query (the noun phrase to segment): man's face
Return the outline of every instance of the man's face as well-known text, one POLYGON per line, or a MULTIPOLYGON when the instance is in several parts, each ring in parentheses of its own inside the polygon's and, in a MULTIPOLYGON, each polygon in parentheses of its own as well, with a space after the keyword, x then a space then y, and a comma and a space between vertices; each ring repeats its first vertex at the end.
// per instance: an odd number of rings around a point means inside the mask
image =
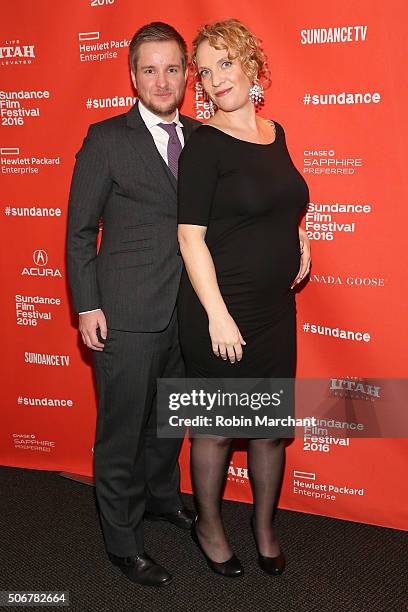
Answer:
POLYGON ((158 42, 144 42, 139 47, 137 53, 136 71, 131 73, 133 83, 137 91, 139 99, 150 111, 166 120, 171 121, 183 98, 187 79, 187 70, 183 71, 181 50, 175 41, 162 41, 158 42))

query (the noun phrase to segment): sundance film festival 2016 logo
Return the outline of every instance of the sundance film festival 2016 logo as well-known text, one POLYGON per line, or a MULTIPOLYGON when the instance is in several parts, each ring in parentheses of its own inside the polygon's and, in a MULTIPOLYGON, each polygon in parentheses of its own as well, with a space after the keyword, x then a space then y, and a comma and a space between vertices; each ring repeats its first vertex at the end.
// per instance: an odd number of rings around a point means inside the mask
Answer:
POLYGON ((37 100, 41 101, 50 99, 50 92, 47 90, 30 90, 0 90, 0 114, 2 126, 24 126, 26 121, 32 118, 39 118, 41 114, 41 109, 39 105, 35 106, 31 106, 31 104, 37 104, 37 100))
POLYGON ((305 228, 308 234, 309 239, 314 240, 321 240, 332 241, 338 233, 349 234, 353 234, 360 223, 364 221, 367 215, 371 215, 373 207, 370 203, 341 203, 337 202, 329 203, 318 203, 310 202, 307 207, 307 211, 305 217, 305 228))
POLYGON ((95 7, 110 6, 114 4, 115 2, 115 0, 90 0, 90 7, 95 7))
POLYGON ((58 268, 47 267, 48 261, 48 255, 46 251, 41 249, 38 249, 33 252, 33 260, 34 266, 28 267, 24 267, 21 273, 22 276, 30 276, 53 277, 57 277, 62 278, 62 274, 58 268))
POLYGON ((201 83, 196 83, 195 88, 195 98, 196 120, 205 120, 210 118, 211 116, 209 100, 205 92, 201 83))
POLYGON ((2 66, 11 65, 31 64, 35 57, 35 46, 31 44, 22 44, 17 38, 12 40, 6 40, 0 47, 0 61, 2 66))
POLYGON ((16 316, 16 325, 29 327, 30 326, 36 327, 42 321, 51 321, 53 317, 53 307, 59 307, 61 304, 61 299, 57 297, 34 295, 36 296, 16 294, 15 298, 16 316))
MULTIPOLYGON (((343 400, 351 389, 355 389, 358 394, 359 390, 354 379, 342 378, 330 378, 326 379, 305 379, 300 382, 300 388, 297 395, 298 409, 302 414, 306 407, 313 404, 315 421, 312 426, 306 425, 303 429, 303 451, 310 452, 329 453, 335 449, 347 449, 350 445, 350 438, 362 434, 365 429, 365 422, 361 422, 359 416, 346 410, 343 400)), ((370 395, 370 387, 367 383, 363 390, 366 395, 370 395)), ((375 394, 376 390, 371 393, 375 394)))
POLYGON ((296 416, 312 415, 314 421, 312 425, 307 424, 298 430, 304 441, 303 450, 329 453, 331 450, 349 447, 353 438, 369 438, 408 437, 408 420, 406 412, 406 399, 408 391, 408 380, 404 378, 391 378, 340 376, 334 376, 326 378, 305 378, 296 380, 296 416))

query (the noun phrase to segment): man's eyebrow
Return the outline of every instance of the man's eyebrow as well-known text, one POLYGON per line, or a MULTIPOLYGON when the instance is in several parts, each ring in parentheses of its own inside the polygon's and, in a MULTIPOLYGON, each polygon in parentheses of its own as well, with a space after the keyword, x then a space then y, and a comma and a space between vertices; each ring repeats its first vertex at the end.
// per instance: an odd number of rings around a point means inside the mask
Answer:
MULTIPOLYGON (((141 69, 154 69, 157 67, 154 65, 143 65, 142 64, 141 69)), ((166 66, 166 68, 177 67, 181 67, 181 63, 173 63, 175 64, 170 64, 166 66)))

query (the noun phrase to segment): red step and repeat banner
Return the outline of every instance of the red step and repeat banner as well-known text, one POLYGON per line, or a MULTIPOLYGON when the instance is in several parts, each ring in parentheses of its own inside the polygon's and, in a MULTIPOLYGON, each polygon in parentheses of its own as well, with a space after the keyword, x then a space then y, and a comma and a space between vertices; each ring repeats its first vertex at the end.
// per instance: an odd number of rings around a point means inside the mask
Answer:
MULTIPOLYGON (((200 24, 233 16, 245 22, 263 42, 273 78, 262 114, 278 121, 285 127, 288 146, 295 164, 309 184, 311 201, 303 223, 312 241, 313 267, 310 279, 298 293, 298 377, 331 377, 338 389, 355 389, 357 396, 372 400, 365 378, 406 377, 406 305, 407 184, 402 166, 406 144, 404 90, 406 75, 403 46, 407 8, 404 0, 312 0, 308 2, 272 3, 262 0, 235 0, 232 9, 221 0, 209 0, 197 4, 179 0, 144 4, 131 0, 10 0, 3 2, 0 32, 1 197, 0 202, 3 300, 1 314, 3 345, 0 462, 4 465, 91 475, 96 402, 90 355, 79 340, 76 317, 70 311, 64 248, 68 192, 74 160, 89 124, 128 110, 134 102, 127 62, 128 46, 133 33, 143 24, 157 20, 171 22, 190 44, 200 24)), ((370 439, 346 438, 342 444, 309 431, 288 445, 285 478, 279 507, 408 530, 407 490, 408 444, 406 438, 370 439)), ((225 496, 230 499, 251 502, 245 451, 237 450, 232 457, 225 496)), ((204 121, 209 115, 201 90, 189 87, 182 112, 204 121)), ((181 456, 183 491, 191 491, 186 440, 181 456)))

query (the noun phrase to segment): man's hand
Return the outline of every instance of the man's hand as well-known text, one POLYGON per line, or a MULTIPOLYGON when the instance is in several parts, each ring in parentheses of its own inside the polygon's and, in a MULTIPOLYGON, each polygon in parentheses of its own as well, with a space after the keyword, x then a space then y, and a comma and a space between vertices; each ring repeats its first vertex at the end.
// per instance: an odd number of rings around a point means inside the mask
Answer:
POLYGON ((300 260, 300 267, 298 273, 291 286, 291 289, 297 284, 301 282, 305 276, 309 273, 311 265, 311 252, 310 241, 307 234, 303 228, 299 227, 299 238, 301 255, 300 260))
POLYGON ((99 328, 101 337, 106 340, 107 334, 107 326, 105 316, 101 309, 95 311, 79 315, 79 328, 84 344, 88 347, 96 351, 102 351, 104 347, 104 344, 98 341, 96 330, 99 328))

